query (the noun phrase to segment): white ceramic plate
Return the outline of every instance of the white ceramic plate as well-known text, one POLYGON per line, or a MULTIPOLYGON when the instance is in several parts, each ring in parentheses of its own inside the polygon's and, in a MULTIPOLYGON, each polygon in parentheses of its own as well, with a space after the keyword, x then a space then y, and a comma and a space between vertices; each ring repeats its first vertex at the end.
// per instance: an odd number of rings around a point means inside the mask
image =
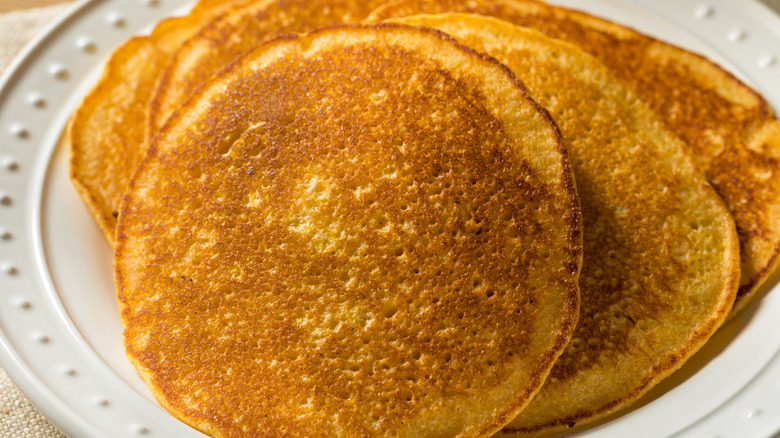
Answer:
MULTIPOLYGON (((67 178, 67 153, 60 141, 69 114, 94 80, 106 55, 126 38, 149 28, 153 23, 188 6, 189 0, 105 0, 81 3, 26 49, 0 81, 0 363, 30 399, 67 434, 74 437, 204 436, 162 410, 124 356, 111 274, 111 251, 67 178)), ((770 437, 780 430, 780 333, 776 322, 780 317, 780 292, 770 293, 777 283, 773 280, 764 296, 718 333, 682 370, 650 393, 633 410, 576 435, 605 437, 678 436, 697 437, 770 437)), ((562 4, 594 12, 710 57, 758 89, 776 109, 780 110, 780 17, 754 1, 706 0, 557 0, 562 4)))

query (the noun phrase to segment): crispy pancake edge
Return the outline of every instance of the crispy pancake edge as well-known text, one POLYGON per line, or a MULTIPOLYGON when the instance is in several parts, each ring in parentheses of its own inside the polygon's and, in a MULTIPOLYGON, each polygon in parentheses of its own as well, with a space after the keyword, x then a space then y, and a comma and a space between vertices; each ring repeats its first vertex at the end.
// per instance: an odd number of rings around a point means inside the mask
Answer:
POLYGON ((122 57, 131 56, 139 51, 136 46, 149 44, 147 37, 133 37, 113 52, 106 64, 97 83, 84 98, 72 115, 68 123, 66 136, 69 150, 69 174, 71 181, 92 215, 105 238, 110 245, 114 247, 114 236, 117 220, 111 213, 113 209, 108 200, 98 198, 93 182, 84 173, 82 161, 85 157, 84 147, 77 137, 82 125, 88 123, 86 112, 90 111, 94 101, 112 89, 122 67, 122 57))

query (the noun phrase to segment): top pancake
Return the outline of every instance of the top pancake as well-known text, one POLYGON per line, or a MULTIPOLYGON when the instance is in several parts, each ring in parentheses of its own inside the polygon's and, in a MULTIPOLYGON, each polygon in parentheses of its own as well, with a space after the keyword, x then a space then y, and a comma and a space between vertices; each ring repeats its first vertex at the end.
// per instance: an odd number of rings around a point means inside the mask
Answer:
POLYGON ((518 25, 534 28, 549 36, 564 40, 579 47, 605 64, 649 106, 667 126, 686 142, 697 164, 726 204, 736 223, 741 249, 741 275, 740 286, 732 315, 745 307, 756 294, 760 286, 778 266, 780 245, 780 123, 775 118, 768 104, 756 92, 716 65, 700 56, 657 40, 620 25, 576 11, 527 0, 400 0, 376 11, 372 19, 399 17, 424 13, 465 12, 493 16, 518 25))
POLYGON ((70 152, 70 174, 72 182, 87 205, 107 240, 113 247, 119 204, 130 178, 142 155, 145 134, 144 129, 149 100, 160 72, 164 69, 173 54, 183 42, 192 37, 201 26, 234 0, 200 0, 187 16, 171 18, 160 22, 149 35, 131 38, 111 54, 100 78, 84 99, 71 117, 67 136, 70 152))
POLYGON ((155 92, 147 122, 148 141, 165 122, 175 109, 181 105, 195 89, 237 57, 263 42, 285 34, 306 32, 319 27, 342 23, 358 22, 363 19, 386 0, 264 0, 242 5, 238 5, 210 24, 189 41, 177 52, 170 65, 163 74, 155 92))
POLYGON ((569 339, 578 315, 577 275, 581 257, 579 204, 561 136, 546 112, 533 102, 506 68, 434 31, 397 26, 331 28, 273 41, 250 52, 206 84, 165 126, 138 169, 124 202, 118 226, 115 271, 127 353, 161 402, 179 417, 214 436, 486 436, 513 418, 536 392, 569 339))
POLYGON ((586 424, 628 405, 677 368, 706 342, 727 316, 735 296, 739 274, 737 237, 733 221, 723 204, 687 155, 684 143, 669 132, 633 92, 597 60, 573 46, 493 18, 464 14, 447 15, 410 17, 399 21, 443 30, 465 45, 489 54, 510 68, 528 88, 528 92, 551 113, 566 138, 582 204, 583 228, 583 264, 580 277, 581 315, 571 342, 554 367, 546 384, 529 405, 503 432, 521 435, 564 430, 575 424, 586 424))

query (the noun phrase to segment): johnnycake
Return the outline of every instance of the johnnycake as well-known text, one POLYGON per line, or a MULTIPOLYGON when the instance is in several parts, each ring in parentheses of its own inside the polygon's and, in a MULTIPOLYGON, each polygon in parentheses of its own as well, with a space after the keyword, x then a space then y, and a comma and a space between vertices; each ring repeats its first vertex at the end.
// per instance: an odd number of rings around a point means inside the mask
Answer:
POLYGON ((533 98, 550 111, 566 139, 582 205, 583 227, 583 264, 580 277, 581 315, 571 342, 554 367, 547 382, 525 410, 501 432, 508 435, 532 435, 564 430, 576 424, 585 425, 627 406, 683 364, 722 324, 733 304, 739 277, 739 246, 733 221, 721 200, 686 153, 685 144, 664 126, 647 106, 605 66, 576 47, 500 20, 467 13, 403 18, 402 23, 432 27, 444 31, 462 43, 492 56, 515 72, 533 98))
POLYGON ((491 58, 468 49, 436 31, 393 25, 323 29, 304 36, 288 36, 255 49, 212 79, 166 124, 141 164, 122 205, 115 254, 115 274, 127 353, 161 403, 178 417, 213 436, 486 436, 498 430, 531 400, 570 337, 578 316, 577 276, 582 258, 579 203, 561 135, 547 113, 531 99, 511 72, 491 58))

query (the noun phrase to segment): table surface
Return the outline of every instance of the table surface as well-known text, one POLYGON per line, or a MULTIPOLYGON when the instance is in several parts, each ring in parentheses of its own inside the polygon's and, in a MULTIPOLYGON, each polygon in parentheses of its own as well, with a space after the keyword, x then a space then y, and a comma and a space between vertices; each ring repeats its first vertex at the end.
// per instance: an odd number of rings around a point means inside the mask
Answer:
POLYGON ((47 6, 55 4, 72 2, 74 0, 0 0, 0 13, 9 12, 9 11, 27 9, 47 6))

